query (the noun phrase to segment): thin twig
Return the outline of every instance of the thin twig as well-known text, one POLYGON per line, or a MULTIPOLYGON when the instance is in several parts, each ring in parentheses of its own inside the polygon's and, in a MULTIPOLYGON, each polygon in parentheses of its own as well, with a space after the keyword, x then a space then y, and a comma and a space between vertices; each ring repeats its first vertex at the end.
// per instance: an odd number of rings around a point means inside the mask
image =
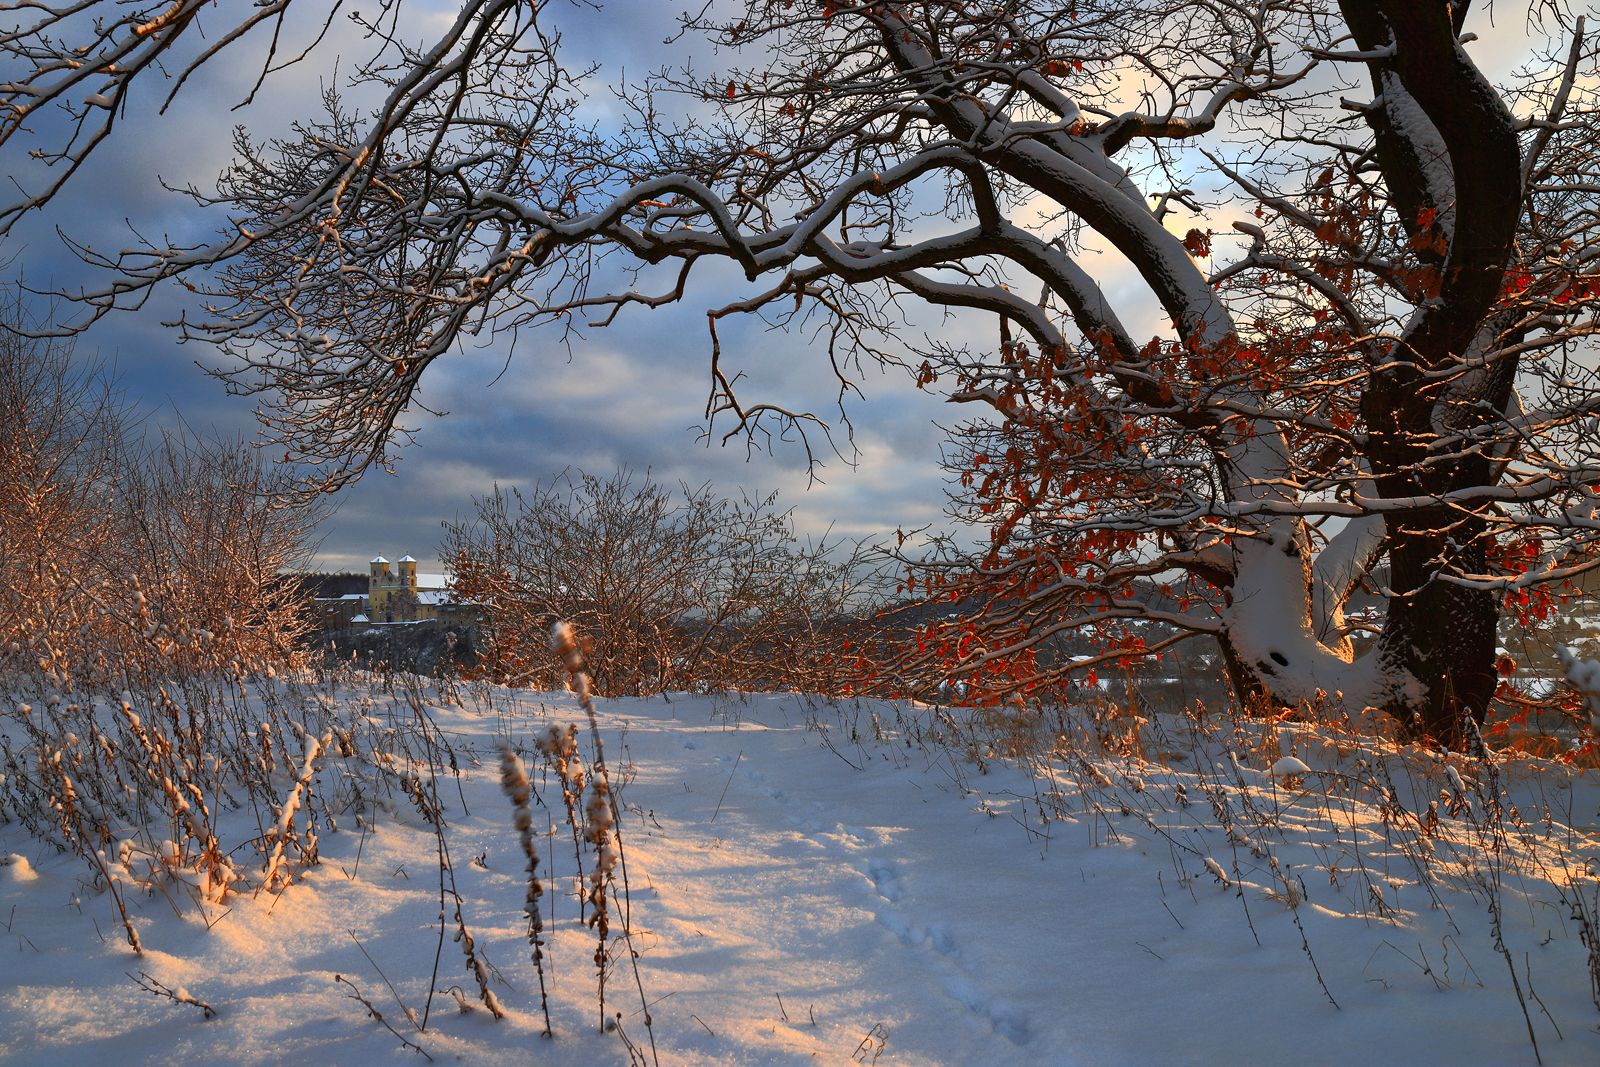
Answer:
POLYGON ((204 1019, 209 1020, 217 1017, 217 1012, 210 1004, 195 997, 181 987, 173 989, 142 970, 136 976, 128 971, 124 973, 141 988, 153 995, 171 1000, 177 1003, 195 1006, 202 1010, 204 1019))
POLYGON ((720 795, 716 807, 710 820, 710 824, 714 824, 732 780, 742 757, 742 748, 736 757, 735 763, 730 771, 728 778, 720 795))
POLYGON ((406 1006, 396 990, 385 974, 361 943, 352 930, 347 930, 347 933, 384 982, 403 1014, 413 1026, 420 1030, 420 1026, 413 1011, 406 1006))
POLYGON ((335 974, 335 982, 350 986, 351 992, 346 996, 356 1000, 364 1006, 371 1017, 379 1022, 406 1047, 418 1053, 432 1063, 432 1057, 420 1045, 408 1039, 391 1025, 388 1021, 362 993, 355 984, 340 974, 335 974))

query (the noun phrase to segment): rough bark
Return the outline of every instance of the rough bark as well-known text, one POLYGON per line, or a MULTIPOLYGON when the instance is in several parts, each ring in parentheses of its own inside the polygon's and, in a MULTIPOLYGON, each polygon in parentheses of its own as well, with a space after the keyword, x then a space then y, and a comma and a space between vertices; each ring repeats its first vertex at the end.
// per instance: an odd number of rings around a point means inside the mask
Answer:
MULTIPOLYGON (((1448 252, 1438 261, 1439 295, 1422 308, 1373 374, 1361 400, 1369 429, 1366 450, 1380 495, 1391 500, 1435 496, 1469 485, 1488 484, 1489 460, 1480 454, 1446 460, 1433 452, 1442 428, 1461 429, 1450 410, 1502 410, 1515 366, 1499 366, 1480 374, 1470 397, 1449 396, 1471 372, 1466 360, 1498 296, 1523 205, 1516 124, 1495 90, 1460 49, 1452 4, 1343 0, 1342 9, 1360 47, 1394 53, 1368 64, 1383 106, 1368 113, 1376 135, 1377 158, 1407 231, 1420 229, 1424 211, 1450 212, 1448 252), (1400 94, 1408 95, 1427 120, 1406 126, 1397 120, 1400 94), (1430 147, 1442 144, 1448 159, 1429 158, 1430 147), (1438 188, 1443 167, 1446 189, 1438 188)), ((1499 605, 1495 594, 1451 581, 1452 574, 1484 572, 1486 523, 1472 513, 1427 506, 1390 516, 1390 580, 1393 596, 1378 647, 1380 662, 1397 681, 1383 705, 1409 735, 1461 745, 1465 715, 1481 723, 1495 689, 1494 656, 1499 605)))
POLYGON ((1407 590, 1391 600, 1377 653, 1391 673, 1412 678, 1417 684, 1396 689, 1383 709, 1400 723, 1402 735, 1416 741, 1427 737, 1458 749, 1466 743, 1465 717, 1482 724, 1496 688, 1494 663, 1499 606, 1496 594, 1437 578, 1440 556, 1450 556, 1454 564, 1465 569, 1484 567, 1481 543, 1464 550, 1452 548, 1451 540, 1470 538, 1474 523, 1454 525, 1439 521, 1429 529, 1415 520, 1393 538, 1390 551, 1392 581, 1397 590, 1407 590))

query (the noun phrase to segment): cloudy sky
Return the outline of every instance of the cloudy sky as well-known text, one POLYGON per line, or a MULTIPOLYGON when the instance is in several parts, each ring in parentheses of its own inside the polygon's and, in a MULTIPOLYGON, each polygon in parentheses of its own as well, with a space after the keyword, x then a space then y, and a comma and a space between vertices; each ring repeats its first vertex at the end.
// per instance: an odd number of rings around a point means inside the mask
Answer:
MULTIPOLYGON (((752 452, 739 439, 724 445, 701 432, 710 372, 704 310, 729 298, 710 275, 677 307, 626 313, 610 328, 590 330, 567 349, 553 331, 461 350, 435 363, 423 385, 422 400, 443 417, 417 413, 418 441, 399 453, 394 474, 373 473, 337 497, 337 510, 324 526, 316 563, 327 569, 358 568, 378 552, 392 559, 408 552, 432 565, 443 521, 457 517, 494 484, 531 486, 572 467, 603 474, 622 466, 669 483, 712 484, 730 495, 779 491, 803 533, 878 537, 940 521, 944 501, 937 420, 954 423, 959 413, 936 395, 916 391, 903 371, 864 370, 864 396, 848 404, 852 428, 839 424, 827 363, 812 335, 768 332, 758 319, 724 320, 724 353, 749 375, 745 393, 828 416, 854 465, 832 457, 813 484, 800 446, 780 443, 770 452, 752 452)), ((266 39, 249 40, 200 72, 163 117, 153 115, 159 84, 137 86, 124 127, 46 213, 29 218, 0 248, 0 270, 37 288, 70 290, 97 281, 56 236, 58 231, 104 252, 131 244, 130 226, 156 239, 204 241, 214 226, 161 184, 208 186, 230 160, 229 130, 240 122, 261 137, 283 132, 296 117, 316 112, 321 88, 333 80, 335 57, 364 55, 355 28, 342 18, 310 61, 273 76, 251 106, 231 111, 249 93, 266 39)), ((175 332, 162 325, 186 309, 177 289, 156 293, 141 309, 107 316, 80 337, 79 353, 111 362, 125 391, 148 411, 149 424, 252 435, 255 424, 249 400, 232 397, 201 368, 223 358, 199 344, 179 346, 175 332)), ((679 6, 654 0, 613 0, 599 10, 578 2, 550 4, 545 12, 561 26, 570 67, 600 61, 611 79, 661 66, 679 6)), ((1161 318, 1124 261, 1090 239, 1088 264, 1138 335, 1158 332, 1161 318)), ((1500 74, 1522 47, 1519 18, 1502 13, 1474 54, 1500 74)), ((452 0, 409 0, 406 28, 414 40, 432 40, 457 9, 452 0)), ((949 339, 993 345, 975 323, 931 317, 916 327, 949 339)), ((35 181, 19 138, 0 157, 0 172, 35 181)), ((598 83, 590 107, 602 121, 613 102, 598 83)), ((714 70, 722 58, 702 47, 693 57, 698 71, 714 70)), ((299 5, 307 15, 327 11, 316 3, 299 5)), ((1218 216, 1214 227, 1226 233, 1230 219, 1218 216)))
MULTIPOLYGON (((752 391, 829 418, 853 466, 830 455, 818 483, 808 477, 804 449, 779 442, 770 453, 707 438, 702 431, 710 377, 704 309, 727 298, 703 284, 697 296, 674 308, 635 312, 564 347, 556 333, 522 333, 513 349, 505 342, 460 351, 430 367, 421 398, 443 417, 416 413, 417 441, 399 453, 393 475, 376 472, 337 496, 337 510, 324 525, 316 563, 326 569, 362 568, 378 552, 392 559, 408 552, 431 565, 440 539, 440 523, 465 512, 473 496, 498 485, 545 483, 569 466, 603 474, 622 466, 668 483, 711 484, 731 495, 777 491, 803 533, 879 537, 940 520, 943 502, 937 419, 953 422, 957 412, 935 396, 918 392, 905 372, 866 368, 861 384, 866 395, 847 404, 853 430, 840 424, 826 364, 809 335, 771 333, 756 319, 723 326, 724 352, 743 361, 752 391)), ((228 133, 236 122, 264 135, 283 131, 296 116, 312 113, 339 51, 360 52, 351 28, 336 24, 334 37, 306 63, 275 75, 250 107, 229 110, 247 96, 262 41, 202 70, 163 117, 152 114, 157 84, 137 87, 125 126, 43 215, 31 217, 0 246, 0 270, 34 288, 72 290, 97 280, 65 247, 57 231, 103 252, 132 244, 130 226, 147 235, 202 241, 211 225, 196 220, 190 203, 161 184, 208 186, 231 158, 228 133)), ((184 310, 187 295, 175 289, 156 293, 143 308, 104 317, 77 340, 78 355, 110 361, 123 390, 148 411, 148 425, 254 435, 251 401, 231 396, 202 367, 219 365, 222 355, 199 344, 179 345, 175 331, 163 325, 184 310)), ((634 74, 660 64, 676 6, 619 0, 598 11, 580 4, 552 5, 573 63, 591 57, 634 74)), ((409 6, 415 38, 427 37, 455 6, 447 0, 409 6)), ((0 169, 26 180, 26 167, 9 148, 0 169)), ((59 318, 78 312, 69 304, 54 309, 59 318)), ((593 103, 602 111, 610 102, 597 92, 593 103)))

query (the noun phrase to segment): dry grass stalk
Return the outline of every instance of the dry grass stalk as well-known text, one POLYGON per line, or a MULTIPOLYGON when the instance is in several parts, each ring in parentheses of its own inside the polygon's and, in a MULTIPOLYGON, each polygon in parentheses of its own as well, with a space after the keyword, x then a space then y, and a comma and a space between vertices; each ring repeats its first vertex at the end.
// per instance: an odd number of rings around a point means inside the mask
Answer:
POLYGON ((369 1016, 385 1027, 405 1047, 421 1055, 425 1059, 432 1063, 433 1059, 422 1046, 410 1040, 396 1029, 360 990, 353 982, 340 974, 335 974, 335 982, 349 986, 351 992, 345 995, 363 1005, 369 1016))
POLYGON ((503 748, 501 759, 501 785, 513 804, 513 820, 526 861, 527 891, 524 908, 528 921, 528 939, 540 986, 540 1002, 545 1024, 545 1036, 552 1034, 543 957, 543 924, 540 903, 544 890, 538 874, 537 844, 534 836, 533 815, 530 805, 532 787, 522 761, 508 744, 503 748))
POLYGON ((592 681, 584 661, 584 652, 571 623, 556 622, 551 631, 551 645, 567 672, 573 689, 588 719, 594 755, 590 798, 585 810, 588 826, 585 836, 595 848, 596 865, 590 876, 590 902, 596 909, 589 921, 596 926, 599 942, 595 956, 598 973, 602 1031, 606 1026, 604 992, 609 930, 609 900, 615 898, 614 881, 621 874, 622 938, 628 951, 653 1060, 657 1061, 652 1019, 639 972, 638 953, 633 944, 626 859, 621 832, 621 812, 609 777, 593 698, 592 681))
MULTIPOLYGON (((264 869, 262 886, 272 891, 279 887, 280 878, 285 885, 290 878, 284 859, 285 845, 291 837, 294 818, 310 788, 311 781, 316 769, 316 762, 332 740, 331 730, 318 737, 308 739, 303 764, 279 812, 276 825, 269 833, 264 843, 271 848, 264 869)), ((302 854, 310 863, 315 861, 315 838, 313 834, 307 842, 302 844, 302 854)))
POLYGON ((473 976, 478 987, 480 1000, 496 1020, 503 1019, 505 1012, 496 995, 490 987, 488 970, 464 921, 461 897, 453 886, 453 873, 451 891, 455 898, 454 920, 457 928, 454 940, 461 946, 469 973, 473 976))
MULTIPOLYGON (((535 740, 535 746, 556 774, 562 795, 565 818, 572 835, 575 867, 580 884, 584 878, 584 867, 580 819, 578 815, 579 802, 586 782, 576 738, 576 726, 570 723, 564 728, 552 723, 545 733, 535 740)), ((586 918, 587 898, 580 894, 580 920, 586 918)))

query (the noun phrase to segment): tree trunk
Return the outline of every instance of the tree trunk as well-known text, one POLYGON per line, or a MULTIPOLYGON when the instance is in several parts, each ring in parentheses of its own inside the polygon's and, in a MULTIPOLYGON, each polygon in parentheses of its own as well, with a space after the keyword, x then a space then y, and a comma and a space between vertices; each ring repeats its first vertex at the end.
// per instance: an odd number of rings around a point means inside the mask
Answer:
POLYGON ((1250 712, 1257 710, 1272 700, 1271 694, 1263 684, 1256 670, 1240 655, 1227 634, 1218 634, 1217 641, 1222 653, 1230 689, 1237 706, 1241 711, 1250 712))
POLYGON ((1377 649, 1380 664, 1390 673, 1414 682, 1395 688, 1383 709, 1398 720, 1405 740, 1430 739, 1459 750, 1467 744, 1466 716, 1481 726, 1498 684, 1494 666, 1499 608, 1498 596, 1492 591, 1469 588, 1437 577, 1448 559, 1460 571, 1483 573, 1482 522, 1474 520, 1448 527, 1412 528, 1398 535, 1391 547, 1392 587, 1395 591, 1377 649), (1466 542, 1466 548, 1452 548, 1451 541, 1466 542))

